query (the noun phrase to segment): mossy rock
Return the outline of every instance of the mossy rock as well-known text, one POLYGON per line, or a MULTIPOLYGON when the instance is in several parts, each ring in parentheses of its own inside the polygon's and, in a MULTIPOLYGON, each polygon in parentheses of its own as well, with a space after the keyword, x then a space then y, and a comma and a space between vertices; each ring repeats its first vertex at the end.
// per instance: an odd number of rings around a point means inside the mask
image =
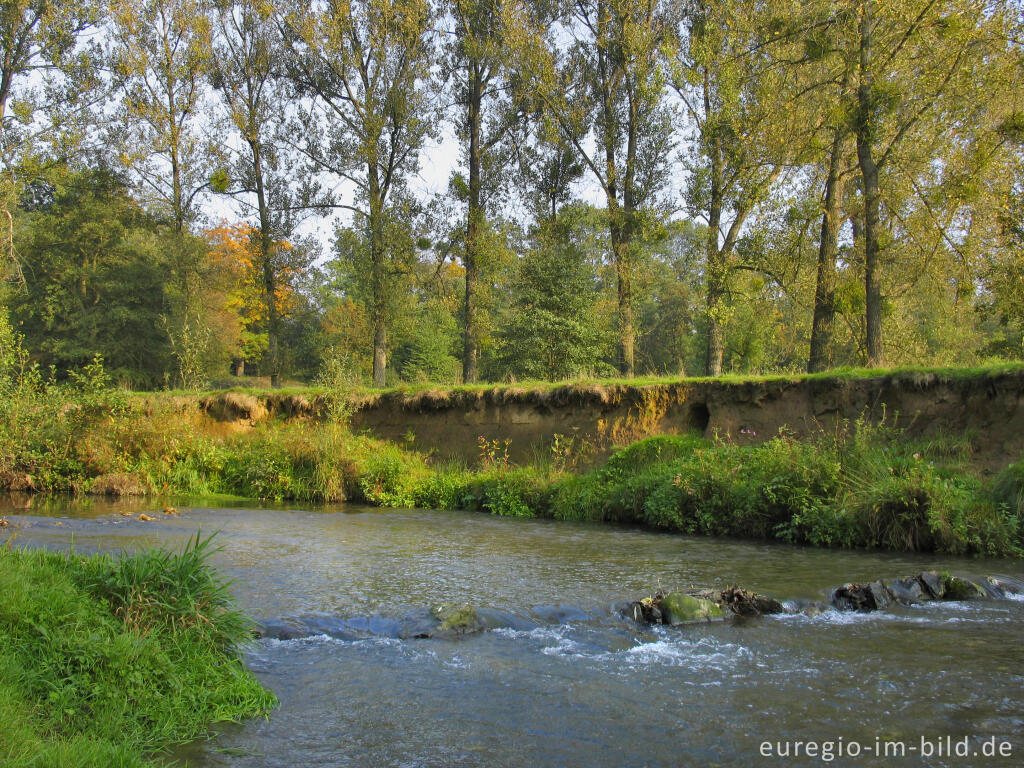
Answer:
POLYGON ((722 620, 724 618, 722 609, 713 601, 677 592, 673 592, 662 598, 660 607, 663 617, 664 623, 674 625, 708 621, 722 620))
POLYGON ((468 604, 463 606, 439 605, 432 608, 430 613, 441 623, 437 631, 461 634, 479 631, 484 627, 475 608, 468 604))
POLYGON ((959 577, 943 574, 942 588, 942 600, 956 601, 987 598, 988 594, 983 588, 971 581, 959 577))

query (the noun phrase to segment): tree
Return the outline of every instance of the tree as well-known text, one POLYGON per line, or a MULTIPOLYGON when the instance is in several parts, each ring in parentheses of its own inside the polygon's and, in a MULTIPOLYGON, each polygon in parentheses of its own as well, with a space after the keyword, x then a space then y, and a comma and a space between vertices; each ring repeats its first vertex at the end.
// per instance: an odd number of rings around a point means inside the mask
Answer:
POLYGON ((84 50, 81 45, 84 34, 100 22, 99 4, 86 0, 70 4, 46 0, 1 0, 0 5, 0 230, 0 279, 11 276, 21 279, 20 265, 15 253, 13 216, 19 193, 17 166, 38 149, 37 143, 44 136, 56 142, 55 130, 65 124, 70 112, 80 114, 90 102, 88 92, 95 87, 91 67, 93 51, 84 50))
POLYGON ((143 196, 170 227, 168 242, 172 280, 168 286, 171 297, 166 324, 181 367, 180 377, 191 379, 196 370, 192 362, 205 356, 210 337, 203 329, 201 288, 204 252, 203 243, 190 232, 197 216, 196 199, 210 185, 208 154, 199 134, 197 119, 204 95, 205 77, 211 54, 210 25, 207 0, 112 0, 111 7, 113 25, 114 69, 123 97, 124 130, 122 160, 139 181, 143 196))
POLYGON ((212 82, 222 99, 231 129, 242 141, 241 151, 232 152, 232 162, 221 180, 221 191, 228 192, 254 212, 258 222, 259 271, 266 316, 267 358, 272 387, 280 385, 280 317, 276 300, 281 272, 285 266, 279 243, 291 229, 290 213, 293 205, 289 195, 289 167, 281 150, 286 147, 285 130, 289 107, 278 76, 283 50, 268 5, 261 0, 218 0, 216 7, 215 56, 210 69, 212 82))
POLYGON ((861 177, 865 296, 865 347, 868 366, 879 366, 884 360, 882 271, 891 260, 883 213, 894 210, 896 201, 884 199, 896 181, 883 178, 892 172, 906 179, 926 172, 958 122, 959 115, 973 103, 977 80, 975 67, 994 52, 992 44, 1005 46, 1005 11, 999 3, 990 6, 958 0, 928 0, 881 6, 873 0, 860 0, 844 14, 837 14, 837 21, 856 18, 857 32, 855 39, 856 89, 853 128, 861 177))
MULTIPOLYGON (((246 222, 232 224, 223 223, 206 231, 205 236, 209 244, 209 265, 217 272, 217 279, 209 281, 207 291, 218 290, 222 296, 220 305, 231 317, 232 322, 222 321, 220 337, 229 348, 235 375, 243 375, 247 363, 260 363, 261 374, 275 371, 268 359, 270 313, 267 303, 262 232, 258 227, 246 222)), ((275 243, 276 263, 272 312, 279 326, 301 303, 297 284, 310 272, 312 251, 301 242, 296 246, 286 241, 275 243)))
POLYGON ((123 158, 140 181, 144 192, 158 211, 169 219, 175 231, 184 232, 196 217, 196 197, 209 186, 209 163, 197 126, 211 50, 210 24, 205 0, 113 0, 111 7, 114 29, 114 67, 123 95, 126 136, 123 158))
POLYGON ((520 261, 517 275, 512 286, 513 312, 502 332, 501 356, 507 373, 529 378, 556 380, 595 373, 603 350, 602 337, 594 317, 594 311, 598 298, 598 276, 592 255, 581 243, 577 229, 588 212, 585 207, 568 213, 555 222, 548 222, 535 233, 534 246, 520 261))
POLYGON ((550 124, 573 148, 603 192, 616 281, 620 372, 633 376, 635 333, 632 276, 638 238, 656 207, 659 194, 665 184, 667 163, 671 153, 670 111, 663 98, 666 74, 663 50, 671 31, 663 5, 655 0, 579 0, 567 5, 559 24, 546 25, 522 5, 512 7, 507 15, 506 35, 516 56, 516 68, 550 124), (568 55, 560 55, 560 40, 570 39, 568 55), (593 137, 593 150, 589 148, 587 137, 593 137))
POLYGON ((506 53, 502 21, 502 0, 451 0, 448 10, 454 23, 451 42, 447 47, 445 70, 454 81, 454 104, 465 111, 456 120, 467 178, 458 173, 453 180, 456 193, 467 205, 462 258, 464 270, 463 337, 462 365, 464 383, 475 383, 478 376, 479 339, 478 314, 480 271, 485 266, 487 246, 487 210, 490 199, 509 178, 500 166, 499 149, 516 117, 515 100, 507 95, 513 86, 503 65, 506 53))
POLYGON ((99 354, 110 372, 122 380, 147 388, 162 383, 172 352, 159 320, 163 307, 166 269, 159 246, 158 223, 134 202, 125 179, 109 170, 73 172, 58 168, 47 181, 34 183, 31 196, 25 199, 19 248, 33 264, 32 275, 25 292, 13 296, 13 313, 42 363, 64 370, 81 368, 99 354))
POLYGON ((410 254, 400 225, 410 204, 405 193, 407 177, 417 169, 420 148, 435 126, 429 96, 429 69, 432 53, 429 35, 433 14, 428 0, 357 0, 329 3, 320 11, 311 11, 305 3, 288 3, 280 21, 290 50, 289 74, 297 93, 310 100, 301 124, 309 139, 300 147, 315 169, 355 186, 356 194, 352 204, 329 199, 324 203, 349 209, 356 227, 365 233, 367 291, 365 295, 373 328, 373 382, 377 387, 385 385, 388 349, 388 322, 396 297, 396 283, 405 270, 403 263, 410 254))
POLYGON ((735 248, 749 216, 764 202, 788 162, 791 134, 786 125, 786 105, 782 103, 784 69, 777 68, 764 47, 765 40, 775 36, 771 17, 748 4, 729 2, 708 3, 698 0, 683 3, 679 21, 679 42, 674 56, 672 85, 683 104, 694 136, 688 161, 690 177, 685 199, 691 215, 706 221, 705 293, 707 325, 706 375, 715 376, 721 374, 731 275, 736 269, 735 248))

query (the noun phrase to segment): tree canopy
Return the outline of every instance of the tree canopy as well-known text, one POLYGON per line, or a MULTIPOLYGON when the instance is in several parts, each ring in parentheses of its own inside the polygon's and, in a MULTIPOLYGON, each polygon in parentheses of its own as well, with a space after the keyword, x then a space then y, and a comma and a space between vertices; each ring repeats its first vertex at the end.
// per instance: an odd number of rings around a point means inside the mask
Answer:
POLYGON ((61 374, 101 356, 120 380, 135 387, 202 387, 214 382, 312 380, 322 368, 381 386, 405 381, 460 381, 818 370, 847 365, 969 365, 1024 358, 1024 17, 1010 0, 860 0, 748 3, 728 0, 215 0, 9 0, 0 5, 0 305, 37 361, 61 374))

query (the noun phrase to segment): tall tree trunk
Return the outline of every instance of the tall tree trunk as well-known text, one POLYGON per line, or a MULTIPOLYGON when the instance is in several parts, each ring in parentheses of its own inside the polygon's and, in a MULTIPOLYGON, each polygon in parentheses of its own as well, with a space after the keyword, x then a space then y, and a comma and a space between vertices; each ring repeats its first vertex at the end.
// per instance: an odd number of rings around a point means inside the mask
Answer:
POLYGON ((860 78, 858 92, 857 150, 863 185, 864 203, 864 231, 866 320, 866 341, 867 363, 870 368, 880 366, 883 361, 880 266, 879 225, 880 194, 879 189, 879 172, 873 153, 875 121, 872 89, 873 83, 871 54, 873 26, 873 0, 863 0, 861 8, 860 33, 860 78))
MULTIPOLYGON (((707 340, 705 374, 709 376, 719 376, 722 372, 724 353, 724 326, 722 314, 726 288, 726 271, 725 254, 719 243, 723 202, 722 177, 722 161, 718 135, 712 134, 709 138, 710 172, 710 192, 708 226, 706 245, 706 294, 707 340)), ((705 114, 711 115, 710 80, 705 72, 704 87, 705 114)))
MULTIPOLYGON (((615 109, 617 64, 609 45, 599 46, 598 62, 602 99, 602 115, 600 121, 600 140, 605 156, 605 187, 609 232, 616 275, 618 300, 617 305, 619 340, 619 369, 624 376, 632 378, 634 374, 634 341, 635 337, 630 269, 630 252, 632 241, 631 204, 624 211, 619 202, 620 182, 617 164, 618 120, 615 109)), ((609 44, 613 33, 611 11, 607 0, 599 0, 597 9, 598 37, 609 44)))
POLYGON ((386 385, 387 339, 386 320, 382 313, 376 311, 373 318, 374 337, 373 342, 373 382, 375 387, 382 388, 386 385))
POLYGON ((845 129, 837 126, 834 134, 825 185, 817 267, 817 275, 808 366, 808 372, 813 373, 825 370, 831 365, 831 348, 835 308, 836 263, 840 225, 842 195, 840 189, 840 172, 845 129))
MULTIPOLYGON (((705 373, 709 376, 718 376, 722 373, 724 354, 724 326, 720 313, 725 295, 725 285, 721 276, 724 271, 721 253, 716 241, 713 245, 709 243, 707 250, 708 264, 706 308, 707 308, 708 334, 707 340, 705 373)), ((709 234, 709 240, 713 236, 709 234)))
POLYGON ((481 154, 480 137, 483 81, 480 64, 473 62, 468 65, 469 81, 468 127, 470 144, 468 160, 469 168, 469 195, 464 263, 465 273, 463 383, 475 383, 478 377, 477 364, 478 356, 476 291, 478 278, 480 229, 483 218, 481 202, 481 154))
POLYGON ((629 378, 633 378, 635 357, 634 350, 635 335, 631 280, 629 268, 632 233, 629 224, 622 220, 627 215, 609 200, 610 236, 617 277, 617 308, 619 328, 620 370, 623 375, 629 378))
POLYGON ((387 317, 386 284, 383 235, 383 202, 375 163, 371 163, 368 171, 370 244, 372 292, 371 303, 371 318, 373 325, 373 365, 372 374, 374 386, 383 388, 386 382, 387 348, 387 317))
POLYGON ((280 366, 279 343, 280 317, 277 305, 276 245, 274 241, 272 221, 268 203, 262 166, 260 146, 255 142, 250 142, 256 186, 260 233, 260 254, 267 315, 268 359, 271 388, 280 387, 280 366))
MULTIPOLYGON (((268 311, 268 360, 270 368, 270 381, 272 389, 280 387, 279 344, 278 328, 279 324, 279 316, 276 299, 277 286, 272 257, 265 255, 263 267, 263 279, 268 311)), ((261 235, 261 240, 265 239, 261 235)))

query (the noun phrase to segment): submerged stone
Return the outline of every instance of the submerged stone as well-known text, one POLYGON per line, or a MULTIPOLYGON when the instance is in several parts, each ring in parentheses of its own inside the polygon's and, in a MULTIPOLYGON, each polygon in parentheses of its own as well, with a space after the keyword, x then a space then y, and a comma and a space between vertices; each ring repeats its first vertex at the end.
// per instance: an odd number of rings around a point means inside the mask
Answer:
POLYGON ((722 610, 716 602, 678 592, 674 592, 663 597, 660 603, 660 610, 662 614, 664 623, 672 625, 719 620, 724 618, 722 610))
POLYGON ((466 604, 461 606, 441 605, 433 607, 431 611, 433 616, 440 622, 438 629, 441 632, 449 632, 457 634, 463 634, 482 630, 483 625, 475 609, 470 605, 466 604))
POLYGON ((1003 579, 997 579, 994 577, 985 577, 985 581, 981 584, 981 588, 987 592, 988 596, 1000 599, 1005 598, 1011 595, 1020 595, 1020 588, 1003 579))
POLYGON ((811 618, 822 614, 832 609, 827 605, 820 602, 811 602, 804 606, 800 612, 811 618))

